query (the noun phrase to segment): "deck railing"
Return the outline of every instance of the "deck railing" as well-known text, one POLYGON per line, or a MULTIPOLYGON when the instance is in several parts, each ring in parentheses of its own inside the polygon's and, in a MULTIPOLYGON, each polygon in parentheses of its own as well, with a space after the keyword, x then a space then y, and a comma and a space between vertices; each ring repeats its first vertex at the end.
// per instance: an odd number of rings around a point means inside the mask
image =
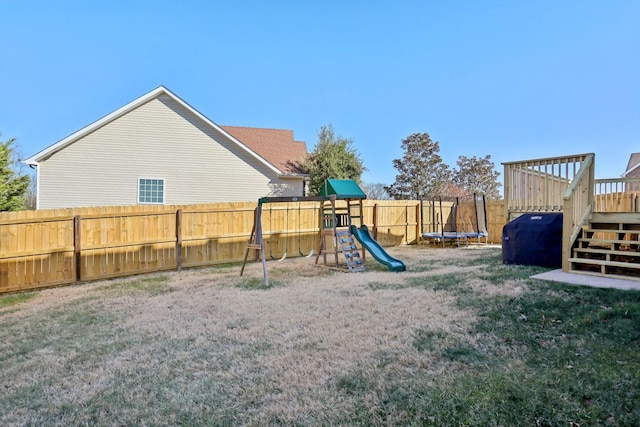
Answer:
POLYGON ((616 178, 612 179, 596 179, 594 187, 594 212, 618 212, 635 213, 640 212, 640 178, 616 178))
POLYGON ((580 168, 565 192, 563 198, 563 227, 562 250, 562 270, 568 272, 570 268, 569 260, 573 244, 577 238, 583 225, 585 224, 592 211, 594 204, 595 158, 594 154, 587 154, 583 160, 580 168))
POLYGON ((586 159, 593 154, 579 154, 566 156, 503 163, 504 171, 505 218, 509 221, 520 214, 527 212, 562 212, 564 205, 563 196, 574 180, 586 159))

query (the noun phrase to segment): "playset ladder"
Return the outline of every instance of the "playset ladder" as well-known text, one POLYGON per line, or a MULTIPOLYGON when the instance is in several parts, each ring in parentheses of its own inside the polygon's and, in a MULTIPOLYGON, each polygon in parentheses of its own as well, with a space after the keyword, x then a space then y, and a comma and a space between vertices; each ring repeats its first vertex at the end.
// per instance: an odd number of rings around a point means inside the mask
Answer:
POLYGON ((365 271, 365 267, 355 243, 352 233, 348 230, 339 230, 336 234, 339 244, 345 257, 348 268, 352 272, 356 272, 365 271))

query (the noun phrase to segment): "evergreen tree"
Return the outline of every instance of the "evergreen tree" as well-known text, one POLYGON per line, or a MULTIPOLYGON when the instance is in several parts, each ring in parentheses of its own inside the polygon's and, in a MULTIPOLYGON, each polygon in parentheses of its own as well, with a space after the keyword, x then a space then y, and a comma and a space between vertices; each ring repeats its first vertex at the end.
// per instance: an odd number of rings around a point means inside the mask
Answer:
POLYGON ((30 183, 30 176, 19 174, 14 167, 15 163, 14 155, 15 151, 14 145, 15 139, 11 139, 5 142, 0 142, 0 211, 16 211, 25 209, 25 199, 30 183))
POLYGON ((360 157, 353 145, 353 141, 336 135, 334 130, 331 124, 322 127, 318 133, 318 140, 313 150, 301 165, 302 169, 306 170, 310 176, 310 195, 317 195, 324 183, 325 179, 351 179, 360 183, 362 173, 366 170, 360 157))
POLYGON ((393 184, 385 188, 391 197, 398 199, 423 199, 441 196, 451 181, 451 172, 446 164, 442 160, 439 154, 440 149, 439 142, 432 141, 428 133, 416 133, 409 136, 401 142, 404 153, 402 159, 393 159, 393 164, 398 173, 393 184))
POLYGON ((454 178, 453 182, 459 187, 463 189, 469 194, 474 193, 485 194, 487 198, 500 199, 499 189, 501 185, 498 181, 500 173, 495 170, 495 165, 491 160, 491 156, 488 155, 483 158, 479 158, 474 156, 470 158, 466 156, 459 156, 457 163, 458 168, 453 171, 454 178))

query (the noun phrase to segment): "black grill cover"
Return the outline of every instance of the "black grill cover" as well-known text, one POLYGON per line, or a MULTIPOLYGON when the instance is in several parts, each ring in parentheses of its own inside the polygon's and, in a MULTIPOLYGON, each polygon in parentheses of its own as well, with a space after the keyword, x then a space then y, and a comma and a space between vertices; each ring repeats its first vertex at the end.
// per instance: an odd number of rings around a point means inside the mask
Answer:
POLYGON ((562 213, 542 213, 538 214, 524 214, 504 226, 502 234, 502 250, 503 264, 509 264, 532 265, 555 268, 560 268, 562 264, 562 232, 563 218, 562 213))

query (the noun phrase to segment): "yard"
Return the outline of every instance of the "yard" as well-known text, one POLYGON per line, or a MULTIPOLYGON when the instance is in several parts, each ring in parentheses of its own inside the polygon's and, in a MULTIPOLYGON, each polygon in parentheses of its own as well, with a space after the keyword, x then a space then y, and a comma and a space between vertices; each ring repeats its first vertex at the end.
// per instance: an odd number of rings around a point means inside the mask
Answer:
POLYGON ((238 265, 188 270, 92 283, 0 297, 0 425, 80 425, 416 425, 623 426, 640 425, 640 292, 581 288, 528 279, 542 268, 502 265, 500 247, 438 249, 410 246, 390 248, 390 254, 406 262, 408 272, 391 274, 368 257, 366 273, 350 274, 313 266, 313 259, 300 258, 268 263, 272 288, 263 288, 261 264, 250 264, 241 278, 238 265))

